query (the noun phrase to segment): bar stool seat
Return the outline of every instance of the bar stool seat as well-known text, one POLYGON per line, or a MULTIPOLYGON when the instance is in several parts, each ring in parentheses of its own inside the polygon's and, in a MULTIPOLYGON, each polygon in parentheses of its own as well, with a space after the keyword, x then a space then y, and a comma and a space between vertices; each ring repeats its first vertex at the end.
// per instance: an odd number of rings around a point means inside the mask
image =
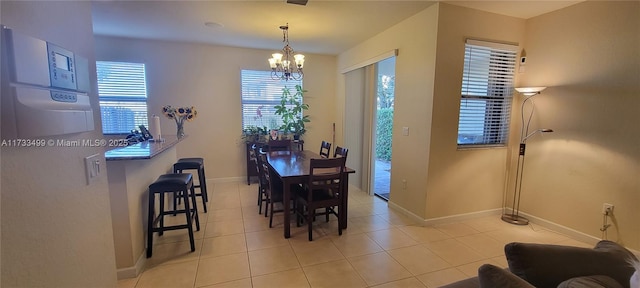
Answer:
MULTIPOLYGON (((186 170, 197 170, 198 178, 198 185, 194 185, 194 188, 200 188, 200 193, 196 194, 196 196, 201 196, 203 203, 203 209, 206 214, 207 210, 208 195, 207 191, 205 171, 203 158, 181 158, 174 164, 173 169, 173 173, 182 173, 186 170)), ((179 202, 180 197, 174 197, 174 208, 176 201, 179 202)))
POLYGON ((147 258, 152 257, 153 237, 153 233, 158 232, 161 237, 164 231, 183 229, 187 229, 190 241, 191 251, 195 251, 195 245, 193 231, 193 222, 195 221, 197 231, 201 230, 197 210, 195 192, 191 173, 184 174, 165 174, 160 176, 156 181, 149 185, 149 205, 147 233, 148 240, 147 243, 147 258), (178 210, 174 205, 174 210, 167 210, 166 212, 164 208, 165 204, 164 193, 172 193, 181 197, 184 201, 184 209, 178 210), (179 213, 185 213, 186 224, 169 226, 164 226, 164 216, 169 215, 175 215, 179 213), (159 209, 157 217, 155 211, 155 195, 159 193, 159 209), (191 197, 191 204, 188 202, 191 197))

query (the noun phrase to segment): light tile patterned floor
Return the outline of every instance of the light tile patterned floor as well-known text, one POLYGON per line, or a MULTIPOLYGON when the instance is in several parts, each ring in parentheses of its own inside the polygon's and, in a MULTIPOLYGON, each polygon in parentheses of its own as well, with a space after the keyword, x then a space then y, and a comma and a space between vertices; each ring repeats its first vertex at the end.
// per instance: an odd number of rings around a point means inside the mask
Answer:
MULTIPOLYGON (((388 208, 385 202, 355 189, 350 190, 348 229, 339 237, 335 217, 328 224, 320 220, 314 227, 314 242, 307 241, 306 225, 299 228, 292 224, 292 238, 283 239, 282 213, 276 214, 273 228, 268 228, 268 219, 257 212, 257 184, 247 185, 243 182, 210 184, 209 214, 200 213, 201 231, 195 233, 197 251, 190 253, 186 230, 168 231, 154 243, 153 257, 148 260, 146 270, 136 278, 120 280, 117 285, 122 288, 157 287, 366 287, 436 287, 477 275, 477 268, 487 262, 506 268, 503 250, 504 245, 513 241, 557 244, 589 247, 591 246, 536 226, 516 226, 500 221, 499 215, 428 227, 418 225, 399 213, 388 208)), ((169 217, 169 223, 183 221, 182 217, 169 217)))

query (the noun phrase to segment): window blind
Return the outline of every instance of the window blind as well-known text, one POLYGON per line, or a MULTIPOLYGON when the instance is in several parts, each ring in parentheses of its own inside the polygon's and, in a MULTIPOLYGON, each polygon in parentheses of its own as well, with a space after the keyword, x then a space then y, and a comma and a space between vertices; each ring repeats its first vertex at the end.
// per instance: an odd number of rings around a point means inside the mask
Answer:
POLYGON ((274 106, 279 105, 284 87, 288 87, 294 94, 296 85, 302 85, 302 80, 290 80, 288 81, 271 79, 271 71, 241 70, 241 77, 242 113, 242 130, 246 129, 251 126, 258 127, 265 127, 268 129, 277 129, 283 124, 280 115, 276 115, 274 106))
POLYGON ((467 40, 465 47, 465 54, 462 84, 457 145, 462 146, 485 145, 504 145, 508 137, 511 102, 513 91, 513 83, 517 51, 517 46, 511 45, 472 40, 467 40))
POLYGON ((146 77, 145 70, 145 64, 141 63, 109 62, 110 61, 97 61, 98 90, 102 120, 103 134, 124 134, 129 133, 134 129, 138 129, 139 124, 148 126, 146 77))

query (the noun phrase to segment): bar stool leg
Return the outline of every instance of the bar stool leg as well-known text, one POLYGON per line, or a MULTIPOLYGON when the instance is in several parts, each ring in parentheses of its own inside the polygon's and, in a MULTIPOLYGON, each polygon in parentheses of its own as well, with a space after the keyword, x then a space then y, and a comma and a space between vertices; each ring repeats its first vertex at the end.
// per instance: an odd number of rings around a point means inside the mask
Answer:
POLYGON ((197 231, 200 231, 200 226, 198 213, 197 209, 196 200, 195 190, 194 186, 191 186, 191 198, 193 207, 193 212, 196 224, 197 231))
POLYGON ((190 242, 190 247, 192 252, 195 251, 194 235, 193 232, 191 217, 191 211, 189 203, 188 192, 185 190, 182 194, 184 202, 186 219, 187 221, 187 226, 190 242))
POLYGON ((154 217, 155 201, 155 193, 151 192, 149 194, 149 204, 148 221, 147 246, 146 257, 149 258, 152 256, 153 236, 153 224, 155 216, 154 217))
MULTIPOLYGON (((201 192, 203 196, 203 202, 208 202, 208 195, 205 176, 204 165, 203 165, 202 169, 198 169, 198 172, 201 192)), ((204 205, 205 209, 205 213, 206 211, 206 205, 204 205)))

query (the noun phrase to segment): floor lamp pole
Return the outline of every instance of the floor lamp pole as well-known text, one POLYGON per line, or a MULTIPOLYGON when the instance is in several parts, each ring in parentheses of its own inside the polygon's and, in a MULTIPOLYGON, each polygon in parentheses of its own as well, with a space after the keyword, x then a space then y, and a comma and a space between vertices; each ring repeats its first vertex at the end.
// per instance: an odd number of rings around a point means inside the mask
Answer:
POLYGON ((526 143, 521 141, 519 148, 519 153, 517 165, 516 177, 516 181, 514 189, 513 199, 512 210, 510 214, 503 214, 501 219, 506 222, 517 225, 527 225, 530 221, 524 217, 519 215, 519 209, 521 193, 522 185, 522 181, 524 166, 526 143))
POLYGON ((522 123, 520 139, 519 152, 517 165, 515 185, 514 188, 512 209, 510 214, 505 213, 505 202, 503 202, 503 214, 501 219, 506 222, 517 225, 527 225, 530 221, 526 218, 519 215, 519 209, 521 194, 524 165, 526 145, 526 140, 530 137, 540 132, 541 133, 553 132, 553 129, 538 129, 529 134, 529 127, 533 113, 533 106, 527 118, 527 122, 525 124, 525 116, 524 112, 525 104, 529 101, 533 101, 532 98, 547 87, 526 87, 524 88, 514 88, 519 92, 526 96, 527 96, 522 103, 521 110, 521 117, 522 123))

